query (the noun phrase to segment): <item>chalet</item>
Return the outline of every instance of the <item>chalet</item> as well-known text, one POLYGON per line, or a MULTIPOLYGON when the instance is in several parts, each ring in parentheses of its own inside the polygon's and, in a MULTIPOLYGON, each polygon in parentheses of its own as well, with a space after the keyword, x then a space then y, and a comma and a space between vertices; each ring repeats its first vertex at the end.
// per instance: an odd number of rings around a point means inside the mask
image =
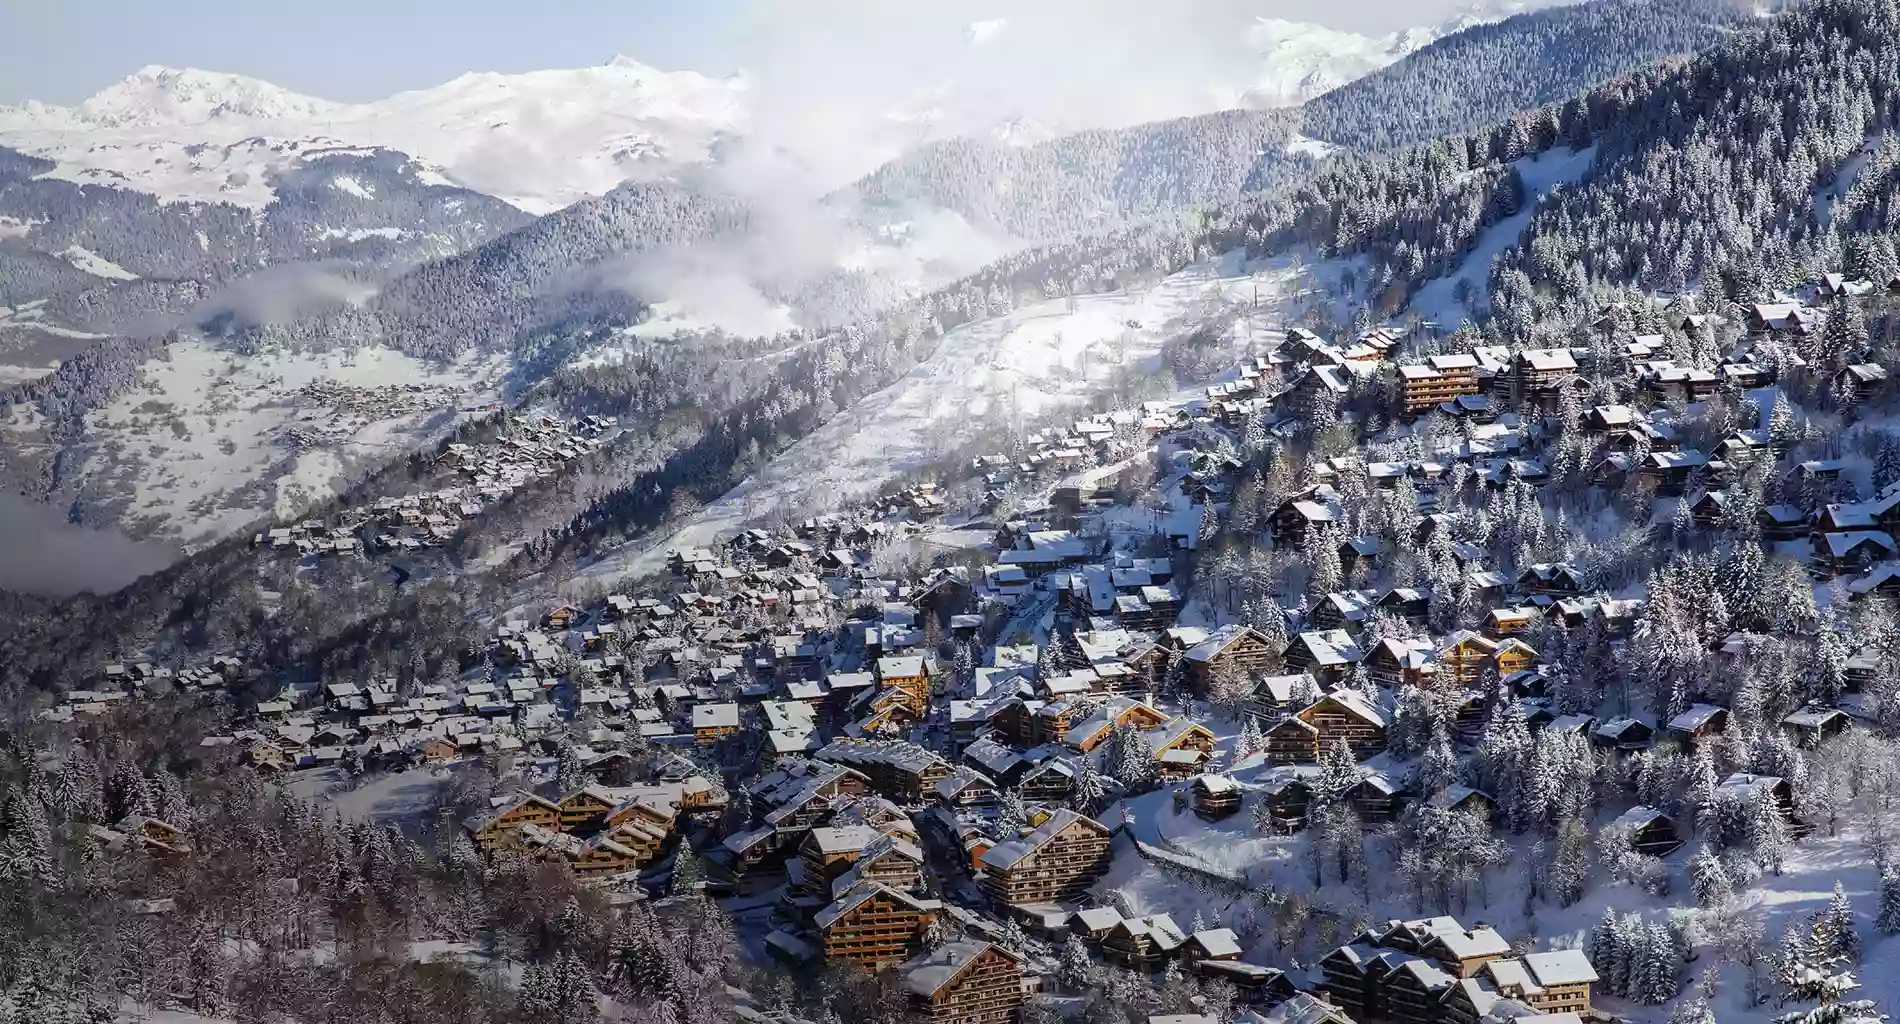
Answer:
POLYGON ((556 831, 560 828, 561 808, 554 802, 538 796, 529 795, 520 798, 483 817, 469 819, 465 824, 476 846, 485 853, 491 853, 512 844, 514 830, 521 826, 530 825, 556 831))
POLYGON ((1267 763, 1288 765, 1316 762, 1320 750, 1318 728, 1296 716, 1290 715, 1262 729, 1262 750, 1267 763))
POLYGON ((1189 667, 1190 679, 1199 690, 1205 692, 1208 681, 1218 673, 1229 671, 1252 673, 1271 671, 1281 656, 1264 634, 1247 626, 1228 626, 1217 630, 1200 643, 1186 651, 1183 657, 1189 667))
POLYGON ((1586 581, 1581 572, 1568 564, 1558 563, 1539 563, 1524 569, 1517 579, 1517 587, 1522 593, 1558 597, 1567 597, 1576 595, 1586 590, 1586 581))
POLYGON ((1810 703, 1781 719, 1781 725, 1792 741, 1801 746, 1811 748, 1845 730, 1850 723, 1847 714, 1837 708, 1824 707, 1815 703, 1810 703))
POLYGON ((1100 942, 1117 925, 1123 920, 1119 911, 1111 907, 1095 907, 1076 911, 1070 916, 1069 927, 1072 932, 1094 942, 1100 942))
POLYGON ((1190 787, 1192 809, 1194 813, 1206 820, 1216 820, 1229 816, 1240 809, 1242 800, 1240 788, 1230 779, 1221 775, 1202 775, 1195 778, 1190 787))
POLYGON ((1798 835, 1805 832, 1807 826, 1795 816, 1795 806, 1792 787, 1788 781, 1779 777, 1755 775, 1750 773, 1735 773, 1724 779, 1717 787, 1717 799, 1738 802, 1751 802, 1765 798, 1773 801, 1793 832, 1798 835))
POLYGON ((1648 749, 1652 742, 1654 731, 1649 725, 1631 717, 1619 717, 1599 724, 1591 733, 1591 741, 1598 746, 1617 752, 1628 752, 1648 749))
POLYGON ((937 798, 949 807, 973 807, 994 805, 999 797, 995 785, 991 779, 967 767, 958 767, 934 786, 937 798))
POLYGON ((695 704, 692 710, 692 722, 695 740, 700 746, 709 746, 726 737, 738 734, 740 727, 740 709, 737 703, 695 704))
POLYGON ((1823 572, 1835 574, 1856 574, 1870 570, 1878 563, 1893 557, 1896 552, 1896 545, 1892 535, 1886 532, 1871 530, 1832 532, 1816 534, 1814 538, 1814 565, 1823 572))
POLYGON ((1729 719, 1728 709, 1719 706, 1699 703, 1690 706, 1667 723, 1666 729, 1670 736, 1686 746, 1691 746, 1725 732, 1729 719))
POLYGON ((1066 757, 1055 757, 1031 768, 1021 775, 1018 790, 1024 800, 1046 805, 1058 805, 1067 803, 1074 797, 1078 771, 1075 764, 1066 757))
POLYGON ((1097 821, 1067 809, 1058 810, 1040 826, 1020 838, 996 845, 983 855, 981 884, 994 902, 1003 906, 1058 902, 1081 895, 1107 868, 1110 858, 1108 830, 1097 821))
POLYGON ((1756 303, 1749 307, 1746 321, 1749 330, 1756 333, 1802 335, 1810 333, 1818 323, 1819 318, 1815 311, 1794 303, 1756 303))
POLYGON ((1385 750, 1387 719, 1386 712, 1355 691, 1342 689, 1323 696, 1297 714, 1296 719, 1312 728, 1315 742, 1313 760, 1340 740, 1345 741, 1356 757, 1363 759, 1385 750))
POLYGON ((1124 919, 1111 928, 1101 941, 1101 949, 1107 959, 1136 971, 1149 972, 1158 969, 1177 955, 1187 940, 1186 932, 1166 913, 1150 917, 1124 919))
POLYGON ((1353 665, 1363 659, 1363 653, 1352 638, 1341 629, 1321 632, 1305 632, 1294 637, 1282 655, 1282 662, 1287 671, 1304 671, 1324 683, 1336 683, 1342 680, 1353 665))
POLYGON ((1592 1012, 1590 987, 1600 979, 1582 950, 1567 949, 1530 953, 1518 958, 1494 960, 1485 964, 1480 978, 1494 984, 1497 996, 1520 1001, 1540 1015, 1586 1015, 1592 1012))
POLYGON ((1848 402, 1854 402, 1878 396, 1887 389, 1888 373, 1885 367, 1870 362, 1846 366, 1834 376, 1835 393, 1848 402))
POLYGON ((1293 767, 1282 767, 1258 782, 1259 797, 1275 829, 1280 832, 1290 834, 1305 827, 1312 797, 1312 790, 1308 780, 1312 770, 1293 767))
POLYGON ((871 971, 904 961, 920 949, 925 931, 941 910, 939 901, 919 898, 875 881, 861 881, 848 888, 814 916, 813 923, 822 938, 825 961, 850 963, 871 971))
POLYGON ((1330 488, 1309 489, 1304 497, 1289 499, 1269 516, 1268 523, 1276 547, 1303 548, 1310 535, 1329 531, 1338 522, 1339 514, 1336 497, 1330 488))
POLYGON ((1395 687, 1402 683, 1415 682, 1430 671, 1429 642, 1416 639, 1401 639, 1388 637, 1379 641, 1367 650, 1362 661, 1371 677, 1383 685, 1395 687))
POLYGON ((115 831, 138 843, 146 852, 158 856, 176 855, 189 852, 191 845, 188 834, 182 829, 157 817, 135 814, 122 819, 112 827, 115 831))
POLYGON ((1403 784, 1384 772, 1372 772, 1365 775, 1344 794, 1344 799, 1350 804, 1361 819, 1369 823, 1387 822, 1396 818, 1406 801, 1406 791, 1403 784))
POLYGON ((1513 384, 1516 401, 1536 401, 1553 392, 1563 382, 1576 377, 1579 368, 1573 355, 1568 349, 1528 349, 1517 352, 1513 364, 1513 384))
POLYGON ((1273 721, 1309 703, 1320 695, 1321 689, 1317 681, 1310 674, 1302 672, 1297 674, 1266 676, 1259 679, 1254 685, 1244 706, 1245 712, 1265 721, 1273 721))
POLYGON ((1446 638, 1436 653, 1437 675, 1447 685, 1470 686, 1478 681, 1486 665, 1493 663, 1492 658, 1501 649, 1498 643, 1472 631, 1459 631, 1446 638))
POLYGON ((1146 731, 1144 736, 1154 753, 1160 774, 1165 778, 1182 778, 1197 773, 1212 755, 1216 741, 1214 733, 1203 725, 1181 716, 1146 731))
POLYGON ((1649 856, 1666 857, 1684 845, 1677 826, 1673 819, 1652 807, 1636 806, 1623 813, 1612 823, 1612 827, 1627 831, 1631 846, 1638 852, 1649 856))
POLYGON ((1024 971, 1021 958, 997 945, 969 939, 957 939, 910 959, 898 967, 898 974, 920 1017, 934 1024, 1012 1024, 1026 997, 1023 984, 1024 971))
POLYGON ((1430 411, 1443 403, 1454 401, 1463 396, 1479 393, 1478 360, 1470 354, 1451 354, 1432 357, 1423 363, 1399 366, 1400 386, 1400 410, 1408 416, 1430 411))

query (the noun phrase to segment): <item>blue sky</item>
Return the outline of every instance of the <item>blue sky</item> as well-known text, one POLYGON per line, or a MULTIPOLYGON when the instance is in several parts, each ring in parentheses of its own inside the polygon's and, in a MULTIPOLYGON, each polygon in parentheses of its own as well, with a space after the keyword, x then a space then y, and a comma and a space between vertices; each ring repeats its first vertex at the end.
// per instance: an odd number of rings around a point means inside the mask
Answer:
MULTIPOLYGON (((185 66, 257 76, 293 90, 337 101, 360 101, 443 82, 467 71, 516 71, 591 65, 623 53, 660 68, 723 74, 784 57, 772 49, 784 37, 843 36, 874 44, 883 36, 866 25, 901 34, 905 24, 1045 13, 1044 0, 542 0, 112 0, 0 0, 0 104, 32 98, 69 105, 145 65, 185 66)), ((1358 31, 1380 31, 1437 20, 1466 0, 1106 0, 1067 8, 1094 22, 1094 33, 1112 32, 1125 21, 1131 36, 1142 36, 1139 23, 1158 16, 1193 23, 1217 14, 1269 14, 1358 31)), ((929 46, 916 46, 911 55, 926 58, 929 46)))

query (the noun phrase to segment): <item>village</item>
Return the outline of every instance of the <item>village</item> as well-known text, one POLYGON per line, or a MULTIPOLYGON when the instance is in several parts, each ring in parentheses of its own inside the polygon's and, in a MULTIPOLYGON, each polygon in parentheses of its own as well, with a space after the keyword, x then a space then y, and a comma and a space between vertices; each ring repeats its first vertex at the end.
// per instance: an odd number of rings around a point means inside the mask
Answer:
MULTIPOLYGON (((1488 787, 1494 738, 1510 734, 1610 774, 1666 751, 1722 767, 1692 807, 1650 785, 1651 803, 1611 785, 1597 814, 1642 876, 1681 871, 1723 815, 1749 820, 1750 843, 1797 842, 1814 829, 1800 778, 1764 772, 1729 740, 1765 709, 1730 707, 1730 691, 1685 689, 1664 706, 1595 679, 1634 645, 1652 594, 1598 565, 1530 559, 1534 536, 1501 553, 1443 510, 1456 498, 1505 509, 1563 481, 1601 495, 1597 508, 1692 553, 1714 535, 1747 535, 1800 569, 1798 585, 1852 602, 1900 593, 1900 481, 1857 492, 1864 459, 1794 457, 1817 446, 1786 420, 1788 391, 1823 395, 1849 416, 1881 406, 1887 375, 1852 351, 1820 366, 1795 354, 1836 304, 1899 288, 1827 277, 1789 303, 1755 305, 1735 324, 1686 300, 1605 311, 1590 347, 1403 354, 1426 340, 1380 327, 1339 345, 1302 326, 1189 401, 1147 403, 1028 434, 1019 450, 974 459, 968 480, 913 485, 869 515, 820 517, 672 552, 667 578, 495 627, 454 681, 298 680, 241 709, 230 730, 202 738, 270 776, 353 779, 506 764, 507 784, 457 826, 482 857, 544 859, 631 900, 692 885, 732 905, 759 952, 796 964, 893 972, 929 1020, 1002 1024, 1090 976, 1080 959, 1141 974, 1200 978, 1271 1023, 1573 1022, 1620 1019, 1632 988, 1577 942, 1540 946, 1439 906, 1341 920, 1333 947, 1304 962, 1269 956, 1260 926, 1129 907, 1113 880, 1133 869, 1278 908, 1289 896, 1283 875, 1218 863, 1168 831, 1187 821, 1281 838, 1367 832, 1425 818, 1487 830, 1519 816, 1516 798, 1488 787), (1208 547, 1238 532, 1301 571, 1310 600, 1295 608, 1215 564, 1208 547), (1277 440, 1377 419, 1397 441, 1259 468, 1277 440), (985 539, 913 577, 881 575, 878 555, 900 537, 940 529, 985 539), (1696 405, 1725 394, 1759 419, 1715 425, 1696 405)), ((485 446, 450 446, 442 460, 465 484, 259 535, 259 546, 312 556, 433 544, 524 480, 589 450, 612 423, 539 420, 485 446)), ((1776 708, 1755 740, 1812 752, 1884 718, 1879 650, 1846 649, 1835 699, 1776 708)), ((256 687, 240 656, 196 666, 107 665, 95 689, 68 693, 55 718, 87 717, 148 694, 256 687)), ((1740 673, 1755 647, 1745 627, 1707 638, 1702 682, 1740 673)), ((119 826, 172 855, 188 855, 189 838, 160 820, 119 826)), ((1211 1012, 1155 1016, 1156 1024, 1217 1020, 1211 1012)))
POLYGON ((365 506, 349 508, 332 521, 304 520, 269 529, 252 537, 252 546, 272 552, 313 559, 411 552, 442 545, 452 540, 465 522, 479 518, 486 508, 528 484, 558 471, 562 466, 599 449, 618 426, 611 417, 586 417, 570 422, 547 416, 525 418, 507 417, 503 434, 489 443, 447 442, 433 460, 436 471, 460 481, 452 486, 397 496, 384 496, 365 506))

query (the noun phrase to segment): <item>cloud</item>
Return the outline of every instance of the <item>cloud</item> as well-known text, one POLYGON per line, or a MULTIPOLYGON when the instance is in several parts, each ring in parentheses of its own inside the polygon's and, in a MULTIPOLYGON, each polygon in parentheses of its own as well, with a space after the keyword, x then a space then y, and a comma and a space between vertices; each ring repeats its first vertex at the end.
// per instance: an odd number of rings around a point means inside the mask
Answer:
POLYGON ((187 320, 193 323, 217 322, 240 327, 290 322, 347 305, 360 305, 376 293, 373 285, 352 275, 347 265, 333 260, 275 265, 231 282, 195 307, 187 320))
POLYGON ((56 510, 12 494, 0 494, 0 535, 8 539, 0 547, 0 589, 62 598, 86 590, 103 593, 116 590, 177 560, 180 552, 166 545, 134 541, 115 532, 87 529, 68 523, 56 510))
POLYGON ((983 46, 1006 28, 1008 24, 1008 18, 993 18, 980 20, 970 23, 967 30, 967 36, 971 46, 983 46))

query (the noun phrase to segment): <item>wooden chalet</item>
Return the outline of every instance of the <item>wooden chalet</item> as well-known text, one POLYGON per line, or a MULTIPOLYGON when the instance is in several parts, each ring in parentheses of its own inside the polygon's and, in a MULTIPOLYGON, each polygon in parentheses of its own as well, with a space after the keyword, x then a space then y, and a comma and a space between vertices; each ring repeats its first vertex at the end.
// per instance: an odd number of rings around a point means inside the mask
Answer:
POLYGON ((1698 703, 1692 705, 1670 720, 1666 727, 1669 736, 1690 749, 1695 745, 1725 732, 1729 721, 1728 709, 1714 705, 1698 703))
POLYGON ((1638 852, 1649 856, 1666 857, 1684 845, 1677 826, 1673 819, 1654 808, 1646 806, 1637 806, 1626 811, 1613 822, 1613 827, 1628 830, 1631 846, 1638 852))
POLYGON ((1303 548, 1310 537, 1329 532, 1337 523, 1340 514, 1331 490, 1312 489, 1303 496, 1287 500, 1268 517, 1268 526, 1277 547, 1303 548))
POLYGON ((908 960, 897 970, 919 1016, 933 1024, 1012 1024, 1025 998, 1022 959, 1001 947, 972 939, 958 939, 908 960))
POLYGON ((1242 802, 1242 791, 1232 780, 1221 774, 1197 776, 1190 786, 1191 803, 1194 813, 1206 820, 1217 820, 1231 815, 1240 809, 1242 802))
POLYGON ((1799 746, 1812 749, 1823 741, 1839 734, 1849 726, 1850 720, 1846 713, 1837 708, 1825 707, 1813 702, 1782 718, 1780 725, 1791 740, 1799 746))
POLYGON ((1587 956, 1581 950, 1567 949, 1528 953, 1521 957, 1494 960, 1485 964, 1479 977, 1493 985, 1498 996, 1523 1002, 1539 1015, 1573 1014, 1581 1016, 1592 1014, 1591 987, 1599 978, 1587 956))
POLYGON ((1221 628, 1182 655, 1189 668, 1189 679, 1198 692, 1205 693, 1210 679, 1223 671, 1237 671, 1251 674, 1272 672, 1279 663, 1281 654, 1264 634, 1250 627, 1236 625, 1221 628))
POLYGON ((940 902, 917 897, 875 881, 862 881, 851 886, 816 914, 812 922, 822 939, 823 956, 827 962, 845 962, 873 971, 904 961, 920 950, 925 932, 941 910, 940 902))
POLYGON ((981 885, 996 904, 1003 906, 1058 902, 1079 896, 1106 870, 1111 859, 1109 831, 1097 821, 1068 809, 1059 809, 1042 824, 1021 838, 997 844, 982 856, 981 885))
POLYGON ((543 797, 528 795, 520 798, 487 815, 469 819, 464 823, 472 839, 482 852, 491 854, 512 844, 514 830, 521 826, 531 825, 559 832, 561 816, 561 809, 559 805, 543 797))
POLYGON ((1102 954, 1110 961, 1140 972, 1151 972, 1160 968, 1177 955, 1187 940, 1186 932, 1166 913, 1149 917, 1124 919, 1111 928, 1101 941, 1102 954))

